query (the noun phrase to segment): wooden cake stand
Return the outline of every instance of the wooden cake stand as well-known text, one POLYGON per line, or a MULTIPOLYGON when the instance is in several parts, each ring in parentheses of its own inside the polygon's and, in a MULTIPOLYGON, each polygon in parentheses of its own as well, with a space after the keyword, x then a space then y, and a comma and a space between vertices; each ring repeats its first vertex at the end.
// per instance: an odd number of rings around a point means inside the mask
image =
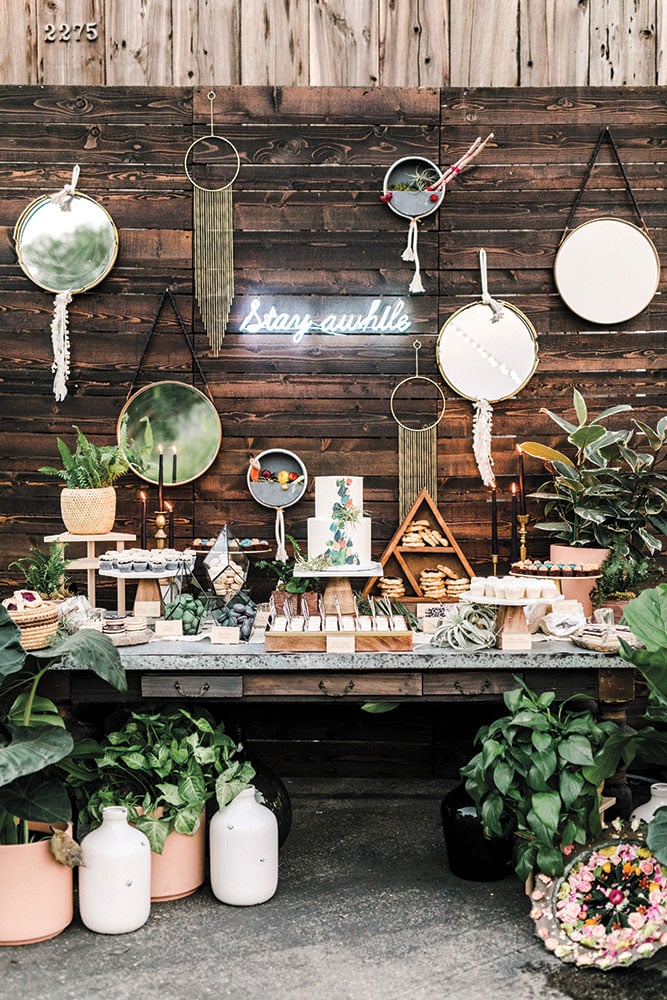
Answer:
POLYGON ((340 566, 316 571, 309 571, 306 567, 296 566, 293 572, 293 576, 299 578, 311 577, 326 579, 326 583, 323 598, 325 613, 330 614, 335 614, 337 610, 337 602, 342 614, 353 614, 355 610, 355 602, 351 580, 383 576, 383 568, 381 563, 371 563, 366 567, 360 568, 340 566))

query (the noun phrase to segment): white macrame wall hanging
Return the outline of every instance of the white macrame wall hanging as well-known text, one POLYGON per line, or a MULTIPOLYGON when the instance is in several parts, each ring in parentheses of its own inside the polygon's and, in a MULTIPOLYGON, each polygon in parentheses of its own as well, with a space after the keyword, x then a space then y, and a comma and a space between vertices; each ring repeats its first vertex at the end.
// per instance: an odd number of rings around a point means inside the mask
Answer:
POLYGON ((101 282, 114 265, 118 250, 118 233, 110 215, 99 203, 77 191, 80 168, 78 164, 73 167, 72 178, 58 192, 38 198, 26 207, 15 226, 14 237, 19 263, 25 274, 38 286, 55 294, 53 315, 50 328, 54 360, 51 369, 54 374, 53 391, 57 401, 65 400, 70 372, 70 345, 68 308, 74 294, 86 291, 101 282))

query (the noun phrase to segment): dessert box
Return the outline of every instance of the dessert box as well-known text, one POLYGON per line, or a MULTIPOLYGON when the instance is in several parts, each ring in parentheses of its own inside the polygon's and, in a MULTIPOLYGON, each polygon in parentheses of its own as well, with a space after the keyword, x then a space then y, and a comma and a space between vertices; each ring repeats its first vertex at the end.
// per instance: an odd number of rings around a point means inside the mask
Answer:
POLYGON ((395 614, 389 620, 386 615, 377 614, 374 620, 371 616, 333 615, 311 615, 307 618, 294 617, 290 619, 281 615, 271 616, 265 631, 265 648, 267 652, 350 652, 411 651, 413 647, 413 634, 406 618, 395 614))

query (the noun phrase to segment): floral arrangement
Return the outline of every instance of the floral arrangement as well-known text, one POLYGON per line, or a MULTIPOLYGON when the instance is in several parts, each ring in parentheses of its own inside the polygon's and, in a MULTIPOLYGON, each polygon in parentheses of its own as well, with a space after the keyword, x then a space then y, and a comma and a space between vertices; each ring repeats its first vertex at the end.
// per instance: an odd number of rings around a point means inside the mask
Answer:
POLYGON ((626 833, 620 820, 615 820, 605 840, 594 847, 589 846, 570 863, 559 880, 540 874, 531 897, 534 905, 531 914, 536 923, 538 935, 557 957, 584 966, 595 966, 602 969, 628 965, 637 960, 650 956, 667 943, 667 872, 645 844, 638 821, 634 821, 626 833))

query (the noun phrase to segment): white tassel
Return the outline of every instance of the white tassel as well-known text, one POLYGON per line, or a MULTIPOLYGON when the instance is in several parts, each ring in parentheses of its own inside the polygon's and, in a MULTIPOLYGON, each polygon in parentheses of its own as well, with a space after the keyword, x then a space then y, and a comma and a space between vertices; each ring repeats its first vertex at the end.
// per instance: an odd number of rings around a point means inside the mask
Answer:
POLYGON ((277 545, 275 560, 281 562, 287 562, 288 557, 285 545, 285 529, 283 509, 278 507, 276 511, 275 534, 277 545))
POLYGON ((422 294, 425 290, 421 279, 420 270, 420 264, 417 245, 418 243, 418 219, 412 218, 409 225, 407 245, 402 255, 402 259, 408 261, 414 261, 415 265, 415 272, 409 287, 409 294, 422 294))
POLYGON ((493 460, 491 452, 492 436, 492 426, 493 410, 488 400, 482 398, 474 401, 473 436, 473 451, 480 475, 485 486, 490 487, 495 484, 495 477, 493 471, 493 460))
POLYGON ((50 201, 57 206, 63 211, 71 211, 71 202, 74 197, 79 176, 80 168, 77 163, 73 169, 72 178, 71 183, 67 184, 59 191, 50 196, 50 201))
POLYGON ((70 348, 67 305, 72 301, 71 291, 67 290, 56 294, 54 302, 54 313, 51 325, 51 333, 54 358, 51 370, 55 375, 53 385, 54 394, 57 401, 63 401, 67 394, 67 382, 70 372, 70 348))

